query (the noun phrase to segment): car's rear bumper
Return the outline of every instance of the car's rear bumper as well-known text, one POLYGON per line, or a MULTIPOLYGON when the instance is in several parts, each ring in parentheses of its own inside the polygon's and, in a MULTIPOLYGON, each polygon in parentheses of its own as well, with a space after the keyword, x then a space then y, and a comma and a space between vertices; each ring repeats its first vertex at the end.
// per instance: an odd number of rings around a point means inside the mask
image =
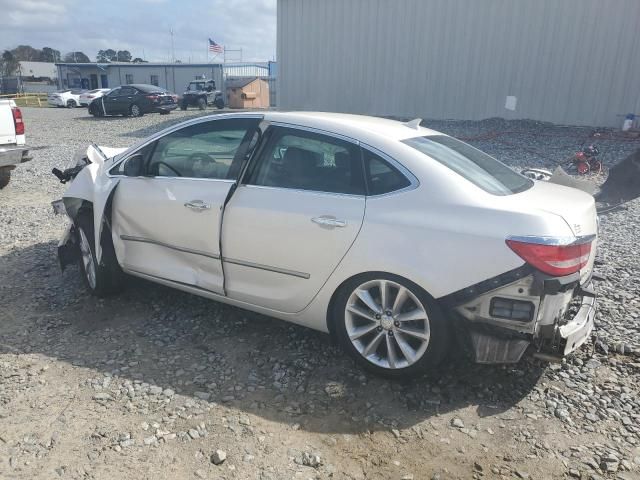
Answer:
POLYGON ((5 145, 0 147, 0 167, 4 167, 11 166, 26 162, 31 160, 31 157, 29 155, 29 147, 23 145, 19 146, 14 145, 12 146, 5 145))
POLYGON ((462 297, 451 297, 440 300, 444 308, 454 320, 462 337, 467 338, 474 360, 479 363, 514 363, 519 361, 527 350, 539 357, 549 360, 557 360, 575 351, 589 339, 593 329, 596 310, 596 296, 589 279, 581 285, 579 274, 562 277, 550 277, 525 266, 483 283, 487 288, 480 284, 464 290, 475 293, 462 297), (520 313, 520 318, 508 318, 509 305, 517 305, 511 311, 520 313), (495 301, 504 306, 495 310, 495 301))
POLYGON ((178 106, 177 102, 172 104, 170 104, 154 106, 152 111, 155 112, 159 113, 164 112, 175 110, 178 106))

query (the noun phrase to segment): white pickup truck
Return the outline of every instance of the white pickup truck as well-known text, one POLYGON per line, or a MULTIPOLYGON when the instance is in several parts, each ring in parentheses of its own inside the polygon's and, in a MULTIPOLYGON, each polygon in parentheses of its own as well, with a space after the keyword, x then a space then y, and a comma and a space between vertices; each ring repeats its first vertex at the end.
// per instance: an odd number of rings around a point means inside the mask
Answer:
POLYGON ((13 100, 0 100, 0 189, 4 188, 9 182, 12 170, 19 164, 31 160, 28 147, 25 144, 25 127, 20 109, 18 108, 13 100))

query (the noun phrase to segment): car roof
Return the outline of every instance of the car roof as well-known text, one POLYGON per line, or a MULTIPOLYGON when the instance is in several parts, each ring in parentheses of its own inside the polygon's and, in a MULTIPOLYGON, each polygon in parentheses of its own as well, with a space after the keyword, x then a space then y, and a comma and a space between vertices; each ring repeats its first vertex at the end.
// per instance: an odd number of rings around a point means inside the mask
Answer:
POLYGON ((266 121, 288 123, 322 130, 358 139, 363 134, 371 134, 393 140, 400 140, 420 136, 442 135, 441 133, 421 126, 410 125, 406 122, 386 118, 342 113, 318 112, 265 112, 264 117, 266 121))

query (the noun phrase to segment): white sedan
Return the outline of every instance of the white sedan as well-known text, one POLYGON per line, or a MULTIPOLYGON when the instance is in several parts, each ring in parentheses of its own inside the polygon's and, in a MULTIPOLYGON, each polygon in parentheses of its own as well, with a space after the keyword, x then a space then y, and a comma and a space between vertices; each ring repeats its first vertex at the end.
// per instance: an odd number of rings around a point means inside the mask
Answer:
POLYGON ((48 94, 47 99, 48 103, 53 106, 62 107, 72 108, 80 106, 80 95, 87 91, 85 90, 64 89, 59 91, 48 94))
POLYGON ((95 89, 84 92, 80 94, 79 99, 80 105, 84 106, 88 106, 94 99, 101 97, 111 90, 107 88, 102 88, 100 89, 95 89))
POLYGON ((345 114, 264 112, 205 116, 170 127, 124 150, 90 146, 73 169, 57 174, 65 180, 74 179, 58 207, 72 219, 57 252, 62 266, 78 261, 88 290, 100 297, 120 290, 124 273, 332 334, 358 363, 376 373, 391 376, 414 375, 436 365, 451 350, 466 347, 478 363, 514 363, 527 351, 543 359, 557 359, 572 352, 589 338, 595 314, 595 295, 590 285, 597 238, 597 219, 593 197, 579 190, 526 178, 488 155, 452 137, 421 127, 419 119, 409 123, 345 114))

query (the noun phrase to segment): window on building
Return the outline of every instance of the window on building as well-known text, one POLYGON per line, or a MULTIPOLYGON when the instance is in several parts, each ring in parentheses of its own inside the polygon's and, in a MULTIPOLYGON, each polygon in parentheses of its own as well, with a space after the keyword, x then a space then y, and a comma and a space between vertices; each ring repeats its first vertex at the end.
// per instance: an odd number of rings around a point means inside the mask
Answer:
POLYGON ((150 84, 152 85, 157 86, 159 85, 158 76, 159 75, 150 75, 150 84))
POLYGON ((126 74, 125 77, 125 83, 128 84, 132 84, 134 83, 133 74, 126 74))

